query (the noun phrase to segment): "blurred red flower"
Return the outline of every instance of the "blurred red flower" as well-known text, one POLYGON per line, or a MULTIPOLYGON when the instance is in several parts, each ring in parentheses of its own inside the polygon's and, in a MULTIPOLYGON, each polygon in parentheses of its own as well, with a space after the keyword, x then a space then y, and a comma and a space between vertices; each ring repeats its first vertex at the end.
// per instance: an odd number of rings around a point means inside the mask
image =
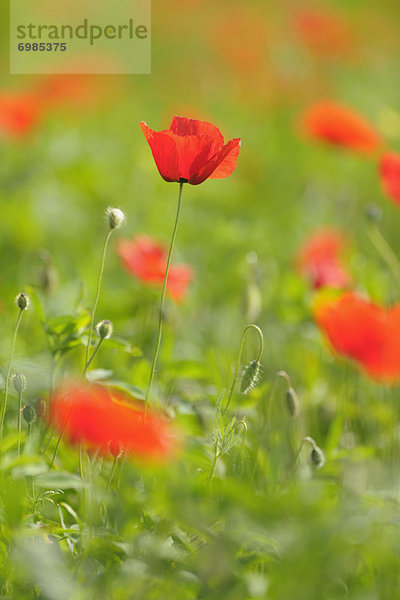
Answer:
POLYGON ((393 152, 388 152, 382 156, 380 164, 380 172, 382 185, 386 194, 397 203, 400 204, 400 154, 393 152))
POLYGON ((339 15, 318 10, 310 9, 305 9, 295 13, 293 21, 293 30, 302 43, 305 45, 313 52, 324 55, 347 54, 351 46, 352 39, 348 25, 345 19, 339 15))
POLYGON ((351 283, 351 278, 341 263, 342 255, 347 245, 347 241, 342 233, 333 229, 321 229, 312 234, 300 250, 296 258, 296 265, 299 272, 307 278, 314 289, 318 289, 323 287, 344 288, 348 287, 351 283))
POLYGON ((144 458, 156 459, 168 456, 176 448, 176 443, 171 426, 166 420, 149 410, 145 411, 139 404, 134 404, 125 398, 122 394, 118 394, 100 385, 77 383, 55 391, 50 401, 49 422, 56 429, 72 444, 83 444, 88 450, 97 451, 104 455, 113 454, 119 449, 133 456, 144 458))
POLYGON ((203 121, 175 116, 169 129, 157 132, 149 128, 145 122, 140 123, 143 132, 149 144, 157 167, 164 180, 168 182, 187 182, 193 185, 197 185, 209 178, 223 178, 229 176, 235 169, 239 152, 241 139, 233 139, 225 144, 224 139, 218 128, 211 124, 203 121))
MULTIPOLYGON (((144 282, 150 284, 162 285, 165 275, 167 260, 167 251, 163 246, 154 241, 149 236, 141 235, 132 240, 120 240, 117 244, 117 251, 126 269, 132 274, 144 282)), ((187 264, 175 265, 171 264, 169 271, 167 283, 167 289, 174 300, 179 301, 183 300, 189 284, 193 277, 193 271, 187 264)))
POLYGON ((7 136, 16 138, 20 138, 29 134, 39 122, 41 116, 42 108, 40 103, 34 94, 27 92, 0 92, 0 131, 7 136))
POLYGON ((351 150, 365 154, 369 154, 374 153, 379 150, 382 145, 382 141, 379 135, 364 119, 347 108, 338 104, 331 102, 319 102, 309 107, 303 116, 302 122, 302 126, 305 133, 309 137, 321 140, 334 145, 345 147, 351 150))
POLYGON ((324 332, 335 350, 340 354, 357 361, 370 376, 380 381, 391 382, 400 379, 400 305, 385 309, 370 302, 352 293, 345 293, 337 298, 321 299, 316 303, 314 314, 317 323, 324 332))

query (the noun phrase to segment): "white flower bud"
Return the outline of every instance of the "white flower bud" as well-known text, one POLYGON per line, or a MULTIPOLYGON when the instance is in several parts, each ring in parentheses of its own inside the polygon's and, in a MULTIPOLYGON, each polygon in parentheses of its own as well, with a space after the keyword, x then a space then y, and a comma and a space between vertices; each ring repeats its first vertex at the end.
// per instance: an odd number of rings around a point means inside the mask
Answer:
POLYGON ((116 208, 108 207, 106 210, 106 216, 108 223, 110 229, 118 229, 124 224, 126 219, 124 213, 120 209, 116 208))

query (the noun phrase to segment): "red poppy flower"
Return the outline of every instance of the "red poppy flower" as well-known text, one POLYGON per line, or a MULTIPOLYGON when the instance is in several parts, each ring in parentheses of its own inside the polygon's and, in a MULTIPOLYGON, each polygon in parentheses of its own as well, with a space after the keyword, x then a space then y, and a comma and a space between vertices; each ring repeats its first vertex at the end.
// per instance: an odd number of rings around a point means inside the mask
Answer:
POLYGON ((218 128, 211 124, 203 121, 175 116, 169 129, 157 132, 149 128, 145 122, 140 123, 143 132, 149 144, 157 167, 164 180, 168 182, 187 182, 193 185, 197 185, 209 178, 223 178, 229 176, 235 169, 239 152, 241 139, 233 139, 225 144, 224 139, 218 128))
POLYGON ((60 432, 72 444, 83 443, 90 451, 97 451, 105 455, 112 453, 119 449, 133 456, 154 459, 168 456, 174 449, 176 445, 171 427, 166 420, 149 410, 145 411, 141 406, 133 404, 121 394, 117 394, 102 386, 78 383, 57 391, 51 397, 49 417, 50 424, 60 432))
POLYGON ((26 93, 0 93, 0 131, 9 136, 17 138, 29 134, 38 122, 41 115, 41 106, 34 94, 26 93))
POLYGON ((331 102, 321 102, 311 106, 306 112, 303 118, 303 128, 306 134, 310 137, 321 140, 334 145, 346 147, 351 150, 365 154, 375 153, 381 147, 382 143, 380 136, 364 119, 345 107, 331 102))
POLYGON ((384 309, 352 293, 347 293, 337 298, 320 300, 315 306, 315 316, 317 323, 327 336, 333 347, 338 353, 357 361, 368 374, 377 380, 390 382, 400 378, 400 306, 384 309))
POLYGON ((351 37, 348 25, 345 19, 336 14, 314 10, 303 10, 296 13, 294 17, 293 24, 294 31, 302 43, 304 44, 313 52, 326 55, 347 54, 351 45, 351 37))
MULTIPOLYGON (((144 282, 150 284, 162 285, 165 275, 167 259, 167 252, 163 246, 155 242, 147 236, 141 235, 132 240, 120 240, 117 244, 117 251, 126 269, 144 282)), ((169 271, 167 283, 167 289, 174 300, 179 301, 183 300, 189 284, 193 277, 193 271, 187 264, 175 265, 171 264, 169 271)))
POLYGON ((342 254, 347 244, 345 237, 338 231, 331 229, 322 229, 311 235, 299 252, 296 261, 298 271, 308 279, 315 290, 323 287, 344 288, 348 287, 351 283, 351 279, 341 262, 342 254))
POLYGON ((388 152, 382 156, 380 164, 380 172, 382 185, 385 193, 397 203, 400 204, 400 155, 393 152, 388 152))

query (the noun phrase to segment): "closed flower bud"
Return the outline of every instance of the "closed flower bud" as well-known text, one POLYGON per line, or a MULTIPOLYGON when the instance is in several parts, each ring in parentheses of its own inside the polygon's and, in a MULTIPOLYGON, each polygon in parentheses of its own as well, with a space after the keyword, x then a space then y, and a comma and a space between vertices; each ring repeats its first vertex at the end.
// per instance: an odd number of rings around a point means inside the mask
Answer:
POLYGON ((287 390, 286 395, 286 402, 288 410, 290 414, 293 418, 297 418, 298 415, 300 411, 300 401, 296 392, 293 387, 289 387, 287 390))
POLYGON ((258 360, 253 360, 244 368, 240 384, 240 393, 246 394, 256 387, 260 380, 261 369, 261 365, 258 360))
POLYGON ((98 335, 101 339, 109 339, 111 336, 113 332, 113 325, 111 321, 109 320, 104 320, 97 323, 96 327, 96 331, 98 335))
POLYGON ((320 448, 316 445, 314 445, 311 452, 311 460, 313 465, 318 469, 323 467, 326 461, 325 456, 321 448, 320 448))
POLYGON ((25 391, 26 389, 26 378, 22 373, 16 372, 12 377, 12 382, 14 387, 17 392, 17 393, 21 393, 25 391))
POLYGON ((110 229, 118 229, 124 224, 125 220, 125 215, 120 209, 116 208, 108 207, 106 211, 106 216, 108 223, 110 229))
POLYGON ((15 302, 18 308, 22 310, 26 310, 29 308, 30 304, 30 300, 29 296, 25 293, 21 293, 15 298, 15 302))
POLYGON ((109 449, 112 456, 116 459, 120 458, 123 454, 123 446, 120 442, 116 441, 111 441, 109 444, 109 449))
POLYGON ((45 418, 47 413, 47 406, 46 401, 42 398, 38 398, 36 402, 36 412, 39 418, 45 418))
POLYGON ((22 411, 22 415, 26 423, 30 424, 34 422, 36 418, 36 413, 34 409, 31 405, 25 405, 22 411))

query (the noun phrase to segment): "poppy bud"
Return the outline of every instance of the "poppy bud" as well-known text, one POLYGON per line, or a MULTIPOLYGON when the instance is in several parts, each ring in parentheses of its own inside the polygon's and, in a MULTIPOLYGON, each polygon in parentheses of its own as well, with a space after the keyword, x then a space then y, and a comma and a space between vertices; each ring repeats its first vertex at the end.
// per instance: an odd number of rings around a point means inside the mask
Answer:
POLYGON ((258 360, 253 360, 244 368, 240 384, 240 393, 246 394, 256 387, 260 380, 261 366, 258 360))
POLYGON ((297 418, 298 415, 300 411, 300 401, 297 394, 295 390, 291 386, 287 389, 286 396, 286 402, 288 410, 290 414, 293 418, 297 418))
POLYGON ((366 206, 365 212, 367 219, 372 223, 380 223, 382 219, 382 211, 381 209, 378 205, 371 203, 366 206))
POLYGON ((38 398, 36 402, 36 412, 39 418, 43 418, 46 416, 47 410, 47 406, 46 401, 42 398, 38 398))
POLYGON ((325 456, 321 448, 320 448, 315 444, 312 449, 310 457, 311 457, 312 464, 318 469, 323 467, 326 461, 325 456))
POLYGON ((30 302, 30 297, 25 293, 21 293, 15 298, 15 302, 17 306, 20 310, 26 310, 29 308, 30 302))
POLYGON ((25 391, 26 389, 26 378, 22 373, 16 372, 12 377, 12 382, 15 389, 19 394, 25 391))
POLYGON ((117 459, 121 457, 123 453, 123 445, 118 441, 111 441, 109 444, 109 449, 112 456, 117 459))
POLYGON ((25 405, 22 411, 22 415, 27 424, 30 424, 34 422, 36 418, 36 414, 34 408, 30 405, 25 405))
POLYGON ((104 320, 97 323, 96 327, 96 331, 98 335, 102 340, 105 339, 109 339, 111 336, 113 332, 113 325, 111 321, 109 320, 104 320))
POLYGON ((113 230, 120 228, 124 224, 125 220, 125 215, 120 209, 116 208, 108 207, 106 211, 106 217, 108 221, 109 228, 113 230))

